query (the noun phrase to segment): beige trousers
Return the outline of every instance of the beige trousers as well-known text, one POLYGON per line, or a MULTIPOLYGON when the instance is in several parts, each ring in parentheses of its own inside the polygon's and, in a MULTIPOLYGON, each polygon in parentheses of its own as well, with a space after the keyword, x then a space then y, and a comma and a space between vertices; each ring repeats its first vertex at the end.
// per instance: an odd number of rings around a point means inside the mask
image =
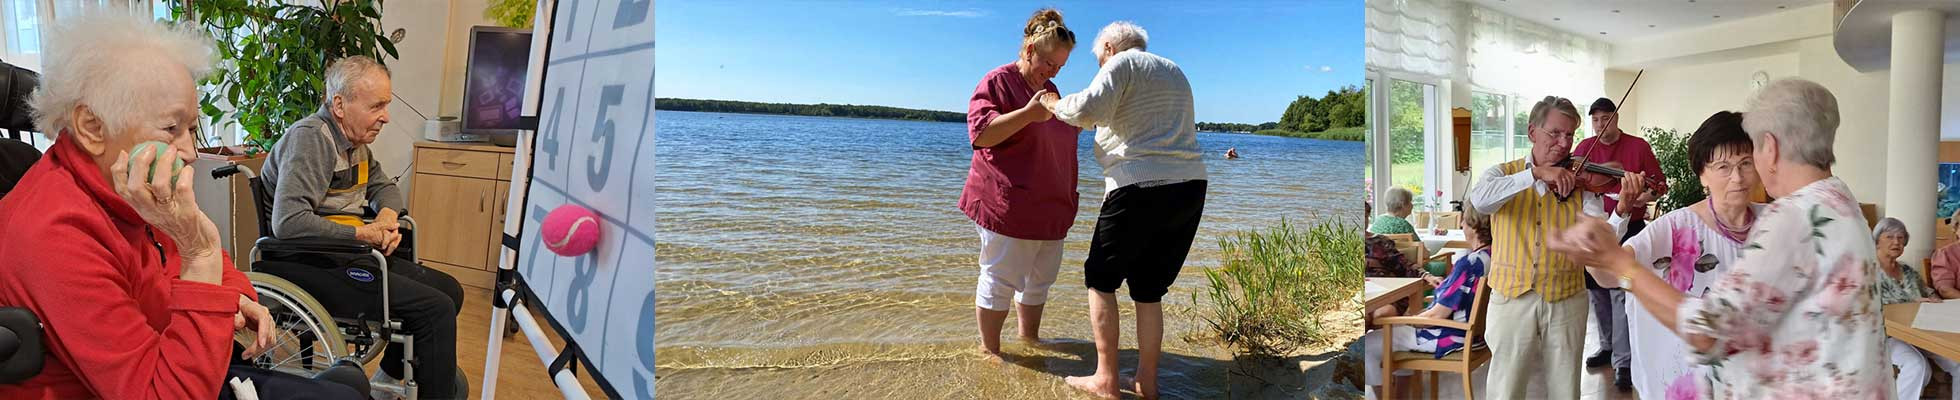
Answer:
POLYGON ((1586 296, 1576 295, 1550 302, 1545 301, 1536 290, 1515 298, 1492 292, 1488 308, 1486 334, 1486 342, 1493 355, 1488 374, 1487 399, 1526 399, 1530 387, 1544 386, 1543 397, 1551 399, 1579 399, 1588 301, 1586 296))

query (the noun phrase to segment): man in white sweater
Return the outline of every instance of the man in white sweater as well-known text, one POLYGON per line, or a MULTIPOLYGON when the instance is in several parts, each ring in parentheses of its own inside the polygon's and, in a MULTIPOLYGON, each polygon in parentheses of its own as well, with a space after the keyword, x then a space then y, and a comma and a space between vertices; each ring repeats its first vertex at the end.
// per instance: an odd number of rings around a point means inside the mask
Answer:
POLYGON ((1105 196, 1084 270, 1097 353, 1097 369, 1092 376, 1066 378, 1068 384, 1102 398, 1116 398, 1126 385, 1143 398, 1157 397, 1156 377, 1163 330, 1161 299, 1179 274, 1201 218, 1208 177, 1197 142, 1192 92, 1185 76, 1174 62, 1145 51, 1147 36, 1143 29, 1127 21, 1118 21, 1102 29, 1093 47, 1100 69, 1087 89, 1061 98, 1052 92, 1038 99, 1055 117, 1076 127, 1095 127, 1096 156, 1105 173, 1105 196), (1127 281, 1131 297, 1136 303, 1136 322, 1140 357, 1133 384, 1125 385, 1117 375, 1119 327, 1115 290, 1127 281))

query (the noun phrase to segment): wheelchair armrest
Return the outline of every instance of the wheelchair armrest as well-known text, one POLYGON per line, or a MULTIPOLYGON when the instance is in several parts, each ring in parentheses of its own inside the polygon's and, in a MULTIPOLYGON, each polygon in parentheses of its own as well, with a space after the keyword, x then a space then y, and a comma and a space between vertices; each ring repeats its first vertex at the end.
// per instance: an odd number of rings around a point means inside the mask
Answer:
POLYGON ((42 327, 37 316, 25 308, 7 307, 0 307, 0 384, 12 384, 21 382, 39 374, 43 366, 45 349, 42 340, 42 327))
POLYGON ((343 254, 365 255, 376 250, 371 246, 363 241, 323 238, 282 239, 267 237, 258 239, 256 246, 259 250, 270 252, 343 254))

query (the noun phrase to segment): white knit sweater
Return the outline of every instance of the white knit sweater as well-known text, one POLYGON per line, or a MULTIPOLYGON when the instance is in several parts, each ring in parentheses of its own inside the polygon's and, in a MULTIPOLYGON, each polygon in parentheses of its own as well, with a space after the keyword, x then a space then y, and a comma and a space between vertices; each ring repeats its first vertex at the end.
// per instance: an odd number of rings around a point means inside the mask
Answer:
POLYGON ((1062 97, 1055 106, 1054 116, 1076 127, 1095 127, 1096 159, 1106 175, 1105 192, 1141 182, 1168 180, 1173 181, 1206 179, 1207 174, 1196 139, 1195 114, 1191 87, 1179 67, 1170 60, 1141 50, 1131 49, 1114 55, 1102 66, 1088 87, 1080 92, 1062 97))

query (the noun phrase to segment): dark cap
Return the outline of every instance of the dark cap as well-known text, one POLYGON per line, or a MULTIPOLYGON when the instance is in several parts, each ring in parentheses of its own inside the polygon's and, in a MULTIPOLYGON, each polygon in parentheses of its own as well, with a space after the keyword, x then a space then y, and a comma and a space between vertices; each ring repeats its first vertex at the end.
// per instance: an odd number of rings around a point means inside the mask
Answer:
POLYGON ((1601 112, 1617 112, 1617 108, 1613 102, 1610 99, 1602 97, 1594 101, 1591 105, 1588 112, 1588 116, 1601 112))

